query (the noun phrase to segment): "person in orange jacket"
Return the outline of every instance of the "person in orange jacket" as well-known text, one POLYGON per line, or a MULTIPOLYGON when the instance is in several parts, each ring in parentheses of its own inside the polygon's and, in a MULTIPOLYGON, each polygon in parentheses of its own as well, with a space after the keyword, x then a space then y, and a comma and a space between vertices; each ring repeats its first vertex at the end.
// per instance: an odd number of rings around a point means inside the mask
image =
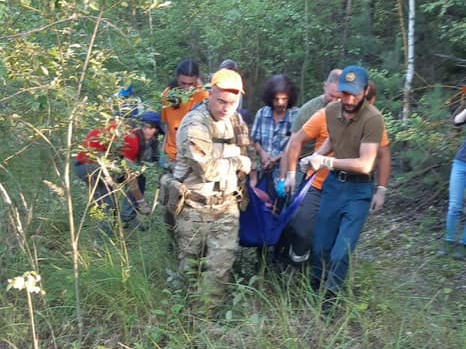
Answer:
POLYGON ((208 97, 208 92, 203 88, 199 82, 199 67, 192 59, 185 59, 178 64, 175 71, 175 80, 171 82, 167 88, 162 92, 162 104, 161 119, 165 129, 164 150, 162 166, 167 169, 172 169, 176 160, 176 132, 183 118, 193 107, 201 102, 208 97))

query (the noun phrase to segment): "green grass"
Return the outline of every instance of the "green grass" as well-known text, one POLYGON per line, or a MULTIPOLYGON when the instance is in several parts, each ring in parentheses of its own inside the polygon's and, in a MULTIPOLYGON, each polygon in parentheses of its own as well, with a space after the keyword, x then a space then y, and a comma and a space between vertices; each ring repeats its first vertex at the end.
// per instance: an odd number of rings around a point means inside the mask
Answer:
MULTIPOLYGON (((13 205, 0 201, 0 322, 0 348, 25 348, 33 346, 25 293, 15 290, 6 291, 7 280, 38 266, 46 296, 33 295, 36 326, 41 348, 170 348, 252 348, 381 349, 438 348, 463 349, 466 342, 465 317, 465 263, 435 256, 439 235, 438 210, 429 209, 407 219, 392 209, 370 218, 353 259, 347 289, 340 295, 338 311, 331 317, 324 317, 320 309, 321 295, 311 292, 307 273, 296 272, 280 274, 270 270, 255 272, 255 251, 243 248, 234 269, 234 275, 225 300, 215 319, 192 309, 185 289, 176 289, 167 283, 167 270, 176 270, 175 256, 159 212, 146 220, 147 231, 124 230, 125 242, 104 242, 99 250, 93 244, 98 223, 96 219, 86 217, 79 241, 79 286, 84 336, 79 338, 74 285, 72 250, 69 237, 67 212, 62 198, 42 183, 42 178, 60 184, 56 177, 42 168, 49 163, 27 152, 8 163, 8 169, 0 172, 1 182, 11 196, 13 205), (15 213, 22 223, 23 233, 19 233, 15 213)), ((86 190, 73 175, 73 196, 76 219, 81 219, 86 201, 86 190)), ((156 181, 156 174, 149 176, 148 197, 153 198, 156 181)))
MULTIPOLYGON (((174 258, 168 251, 168 237, 159 222, 151 222, 154 229, 134 235, 127 244, 129 261, 125 260, 118 245, 106 244, 103 250, 93 250, 91 239, 83 238, 81 248, 80 288, 86 337, 78 341, 74 305, 72 261, 65 248, 43 251, 44 256, 39 259, 44 290, 48 291, 43 301, 35 296, 36 316, 41 347, 76 348, 127 348, 265 348, 462 348, 465 340, 464 319, 464 286, 458 276, 464 272, 462 264, 448 259, 439 259, 433 255, 434 245, 425 254, 410 254, 419 248, 414 244, 405 250, 395 243, 393 250, 384 249, 376 253, 376 261, 366 260, 363 253, 377 246, 376 241, 362 240, 356 255, 348 289, 341 295, 339 311, 332 319, 323 317, 319 308, 320 296, 312 293, 306 276, 297 273, 282 275, 267 270, 263 275, 236 274, 236 281, 230 285, 228 297, 215 322, 191 311, 184 290, 171 290, 166 283, 165 267, 175 268, 174 258)), ((30 346, 28 319, 24 296, 11 291, 0 294, 3 305, 0 309, 0 340, 3 345, 11 343, 20 348, 30 346)), ((2 272, 3 279, 19 274, 21 259, 13 256, 11 250, 5 250, 2 258, 8 269, 2 272)), ((255 262, 243 256, 240 264, 255 262)))

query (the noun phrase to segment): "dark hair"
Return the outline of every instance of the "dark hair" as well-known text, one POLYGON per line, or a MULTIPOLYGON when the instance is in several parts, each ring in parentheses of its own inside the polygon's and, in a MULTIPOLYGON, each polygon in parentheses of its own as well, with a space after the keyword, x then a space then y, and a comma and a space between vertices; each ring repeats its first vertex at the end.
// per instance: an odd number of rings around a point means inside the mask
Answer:
POLYGON ((269 78, 265 83, 262 97, 262 101, 268 106, 272 107, 274 98, 277 93, 286 93, 288 96, 288 108, 292 107, 296 104, 298 95, 298 91, 296 87, 289 77, 285 74, 277 74, 269 78))
POLYGON ((239 71, 238 66, 238 65, 234 60, 230 59, 226 59, 219 65, 219 69, 223 69, 223 68, 231 70, 238 72, 239 71))
POLYGON ((367 92, 366 97, 367 100, 371 100, 372 98, 376 96, 376 87, 374 81, 370 80, 369 80, 368 84, 368 88, 367 92))
POLYGON ((197 64, 191 59, 183 59, 177 66, 175 72, 176 77, 180 76, 178 75, 183 75, 191 77, 195 76, 199 76, 199 68, 197 64))

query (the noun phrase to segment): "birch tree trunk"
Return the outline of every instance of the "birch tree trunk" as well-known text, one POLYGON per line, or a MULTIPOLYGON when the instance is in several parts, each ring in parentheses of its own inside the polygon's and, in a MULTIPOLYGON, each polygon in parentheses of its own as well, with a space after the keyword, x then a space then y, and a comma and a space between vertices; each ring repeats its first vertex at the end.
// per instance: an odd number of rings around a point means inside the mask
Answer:
POLYGON ((410 98, 411 96, 411 87, 412 81, 414 74, 414 36, 415 28, 414 30, 415 22, 415 0, 409 0, 409 8, 408 31, 408 48, 407 61, 406 78, 404 88, 404 96, 402 116, 402 120, 405 121, 409 118, 411 110, 410 98))

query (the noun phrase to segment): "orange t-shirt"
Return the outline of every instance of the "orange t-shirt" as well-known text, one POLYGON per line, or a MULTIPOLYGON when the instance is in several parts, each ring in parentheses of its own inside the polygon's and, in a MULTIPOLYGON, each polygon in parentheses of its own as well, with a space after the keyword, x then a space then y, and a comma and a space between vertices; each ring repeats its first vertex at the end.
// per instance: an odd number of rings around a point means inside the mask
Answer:
POLYGON ((204 100, 208 96, 208 92, 204 90, 201 86, 196 86, 195 88, 200 90, 193 94, 187 103, 180 103, 179 107, 175 108, 169 105, 165 97, 170 89, 166 88, 162 94, 162 106, 161 119, 167 126, 165 144, 164 149, 171 160, 176 161, 176 132, 184 116, 196 105, 204 100))
MULTIPOLYGON (((302 129, 306 134, 309 138, 315 139, 315 150, 319 149, 320 147, 328 137, 328 133, 327 129, 325 108, 318 110, 303 126, 302 129)), ((328 169, 321 169, 316 175, 313 181, 312 186, 320 190, 322 189, 322 186, 325 180, 328 175, 329 171, 328 169)), ((385 126, 380 144, 381 148, 389 145, 388 135, 385 126)), ((311 176, 314 172, 312 169, 307 172, 307 177, 311 176)))

